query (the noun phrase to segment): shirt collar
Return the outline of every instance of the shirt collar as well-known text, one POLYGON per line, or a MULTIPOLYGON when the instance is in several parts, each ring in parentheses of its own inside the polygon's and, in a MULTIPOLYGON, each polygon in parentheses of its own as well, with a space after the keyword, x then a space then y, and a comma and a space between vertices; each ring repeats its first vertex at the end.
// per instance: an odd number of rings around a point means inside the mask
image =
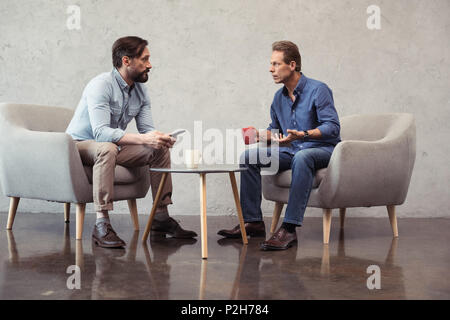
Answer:
POLYGON ((122 90, 126 90, 127 92, 131 92, 131 91, 135 86, 135 84, 134 84, 130 87, 123 78, 120 73, 116 68, 115 69, 114 67, 112 72, 119 85, 122 90))
MULTIPOLYGON (((301 72, 300 71, 301 76, 298 82, 296 88, 295 86, 294 92, 295 92, 300 95, 302 92, 306 84, 307 80, 306 76, 301 72)), ((286 86, 284 86, 283 89, 283 93, 286 95, 288 95, 288 92, 286 86)))

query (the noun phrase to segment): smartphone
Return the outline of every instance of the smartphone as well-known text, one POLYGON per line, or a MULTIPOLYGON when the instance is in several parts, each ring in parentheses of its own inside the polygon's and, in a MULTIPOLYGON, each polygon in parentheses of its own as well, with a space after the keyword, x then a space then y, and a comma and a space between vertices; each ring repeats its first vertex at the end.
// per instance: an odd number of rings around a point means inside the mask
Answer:
POLYGON ((179 136, 185 133, 187 131, 184 129, 178 129, 169 134, 171 136, 176 139, 177 137, 178 136, 179 136))

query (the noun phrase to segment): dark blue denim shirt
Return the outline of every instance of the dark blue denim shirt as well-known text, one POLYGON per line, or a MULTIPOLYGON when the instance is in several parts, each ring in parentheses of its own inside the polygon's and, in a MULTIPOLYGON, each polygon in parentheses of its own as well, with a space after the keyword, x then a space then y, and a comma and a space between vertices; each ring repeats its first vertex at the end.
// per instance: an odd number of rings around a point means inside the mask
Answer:
POLYGON ((287 152, 294 154, 298 151, 303 149, 320 147, 330 152, 332 152, 336 144, 340 142, 340 124, 337 112, 335 108, 331 89, 326 84, 316 80, 308 78, 302 73, 299 81, 294 91, 295 101, 292 101, 285 86, 276 92, 270 111, 272 121, 266 130, 277 130, 287 136, 287 129, 291 129, 301 131, 314 129, 318 128, 323 136, 319 139, 306 138, 305 140, 296 140, 292 142, 290 147, 280 147, 280 152, 287 152))

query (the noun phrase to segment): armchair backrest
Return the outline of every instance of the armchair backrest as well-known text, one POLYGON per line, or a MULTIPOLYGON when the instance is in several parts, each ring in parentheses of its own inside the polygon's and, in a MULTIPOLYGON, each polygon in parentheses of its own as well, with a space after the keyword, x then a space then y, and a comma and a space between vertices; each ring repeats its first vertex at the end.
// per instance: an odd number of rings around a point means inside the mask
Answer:
POLYGON ((88 191, 89 183, 84 171, 79 153, 71 136, 64 132, 72 117, 74 111, 64 108, 24 104, 0 103, 0 181, 1 189, 5 196, 24 198, 40 199, 63 202, 76 202, 87 203, 92 197, 92 192, 88 191))
POLYGON ((73 115, 73 110, 67 108, 43 106, 26 104, 0 103, 0 121, 2 124, 0 130, 7 130, 8 127, 13 126, 22 128, 33 131, 50 132, 64 132, 68 125, 73 115))
POLYGON ((401 135, 409 128, 414 125, 414 118, 412 114, 402 113, 387 113, 385 114, 367 114, 346 116, 341 118, 341 137, 343 141, 347 140, 370 141, 375 141, 401 135))
POLYGON ((354 115, 341 118, 341 134, 342 142, 338 144, 334 150, 324 178, 318 189, 317 196, 311 194, 311 200, 309 205, 330 208, 340 208, 387 205, 400 205, 405 201, 415 161, 416 151, 416 131, 414 115, 405 113, 354 115))

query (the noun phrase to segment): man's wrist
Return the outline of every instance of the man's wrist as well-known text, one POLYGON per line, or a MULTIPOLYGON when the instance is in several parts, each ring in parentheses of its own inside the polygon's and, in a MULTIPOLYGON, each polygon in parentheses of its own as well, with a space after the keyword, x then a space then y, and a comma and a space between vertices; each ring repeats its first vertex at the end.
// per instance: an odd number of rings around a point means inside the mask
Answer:
POLYGON ((145 144, 145 134, 139 134, 138 139, 139 137, 138 141, 139 139, 139 144, 143 144, 141 145, 145 144))

